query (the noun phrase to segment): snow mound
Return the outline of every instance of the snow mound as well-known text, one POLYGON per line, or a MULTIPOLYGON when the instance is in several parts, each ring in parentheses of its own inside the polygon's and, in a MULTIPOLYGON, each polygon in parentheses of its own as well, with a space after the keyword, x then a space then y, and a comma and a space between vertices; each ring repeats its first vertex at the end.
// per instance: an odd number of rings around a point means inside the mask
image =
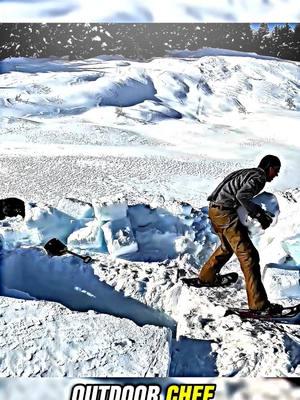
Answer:
POLYGON ((192 122, 210 122, 212 118, 216 119, 220 115, 247 115, 251 113, 264 111, 270 113, 275 109, 279 111, 299 110, 299 80, 297 63, 259 56, 255 54, 208 48, 192 52, 176 52, 170 57, 155 59, 148 63, 128 61, 120 66, 117 60, 107 61, 96 58, 88 60, 70 62, 59 59, 30 59, 16 58, 2 60, 2 72, 0 76, 1 94, 1 115, 9 121, 15 118, 24 118, 37 122, 64 117, 81 115, 85 120, 100 124, 117 125, 133 125, 181 120, 192 122), (86 73, 87 63, 94 72, 86 73), (7 73, 10 73, 9 79, 13 84, 7 84, 7 73), (23 83, 15 84, 19 79, 21 73, 23 83))
POLYGON ((244 57, 248 57, 262 59, 271 60, 276 58, 268 56, 259 55, 255 53, 251 52, 245 52, 233 50, 216 48, 211 48, 207 47, 202 49, 194 50, 173 50, 168 52, 171 57, 182 58, 199 58, 209 56, 223 56, 244 57))

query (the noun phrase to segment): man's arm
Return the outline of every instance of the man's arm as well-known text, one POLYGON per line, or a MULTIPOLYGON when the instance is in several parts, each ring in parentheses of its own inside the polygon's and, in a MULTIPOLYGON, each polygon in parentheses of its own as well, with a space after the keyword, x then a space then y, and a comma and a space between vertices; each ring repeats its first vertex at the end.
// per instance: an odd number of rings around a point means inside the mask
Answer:
POLYGON ((260 206, 256 204, 252 201, 253 197, 257 195, 261 191, 265 185, 266 181, 263 176, 251 176, 239 190, 236 195, 236 198, 241 205, 248 211, 250 217, 255 218, 260 214, 265 212, 260 206))

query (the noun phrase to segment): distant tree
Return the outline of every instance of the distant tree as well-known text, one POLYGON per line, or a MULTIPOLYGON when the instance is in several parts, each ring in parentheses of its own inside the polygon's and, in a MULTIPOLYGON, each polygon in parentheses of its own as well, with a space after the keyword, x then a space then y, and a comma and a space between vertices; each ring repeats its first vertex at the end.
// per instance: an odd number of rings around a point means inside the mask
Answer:
POLYGON ((300 61, 300 23, 299 23, 295 25, 295 26, 292 43, 293 52, 292 57, 293 60, 300 61))
POLYGON ((254 51, 260 54, 270 55, 300 61, 299 47, 300 39, 300 24, 296 25, 293 31, 288 23, 283 26, 277 26, 270 32, 268 24, 262 23, 257 31, 251 29, 250 25, 246 23, 236 24, 231 23, 185 24, 168 23, 150 24, 92 24, 66 23, 36 24, 29 23, 23 24, 0 24, 0 58, 13 57, 47 57, 52 56, 61 57, 66 56, 72 59, 82 59, 105 54, 110 55, 122 55, 127 58, 141 60, 148 60, 152 58, 166 56, 170 50, 196 50, 205 47, 222 48, 243 51, 254 51))
POLYGON ((278 26, 275 26, 272 33, 269 47, 270 55, 274 56, 279 57, 279 53, 280 37, 280 31, 278 26))
POLYGON ((263 54, 270 55, 271 43, 272 41, 270 31, 267 23, 261 23, 258 30, 254 35, 253 40, 253 46, 255 51, 259 54, 263 54))
POLYGON ((191 50, 197 50, 207 46, 211 44, 208 43, 209 28, 208 24, 191 24, 187 26, 185 38, 187 42, 187 44, 185 47, 191 50))
POLYGON ((234 24, 235 28, 234 34, 233 36, 235 49, 241 51, 253 51, 253 33, 250 24, 242 23, 244 24, 234 24))
POLYGON ((294 40, 299 42, 300 40, 300 23, 298 23, 295 25, 294 34, 294 40))
POLYGON ((236 46, 236 42, 238 38, 236 33, 237 27, 236 29, 235 24, 228 23, 224 23, 223 25, 222 23, 223 36, 222 34, 223 37, 218 47, 222 48, 237 50, 236 46))
POLYGON ((278 30, 279 35, 278 52, 278 56, 285 59, 289 59, 292 56, 293 50, 291 47, 292 45, 294 34, 289 24, 285 24, 283 27, 279 27, 278 30))
POLYGON ((0 54, 1 54, 0 58, 3 59, 11 56, 12 54, 12 50, 13 44, 12 46, 13 38, 16 33, 16 24, 0 24, 0 54))

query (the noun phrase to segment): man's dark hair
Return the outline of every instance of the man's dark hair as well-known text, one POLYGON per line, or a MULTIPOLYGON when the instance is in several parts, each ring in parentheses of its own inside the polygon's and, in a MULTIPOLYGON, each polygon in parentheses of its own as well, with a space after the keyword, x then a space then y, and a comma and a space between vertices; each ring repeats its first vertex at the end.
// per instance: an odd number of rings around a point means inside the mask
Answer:
POLYGON ((258 166, 259 167, 266 171, 267 171, 269 167, 276 167, 276 166, 280 167, 281 165, 280 159, 276 156, 272 155, 265 155, 261 160, 258 166))

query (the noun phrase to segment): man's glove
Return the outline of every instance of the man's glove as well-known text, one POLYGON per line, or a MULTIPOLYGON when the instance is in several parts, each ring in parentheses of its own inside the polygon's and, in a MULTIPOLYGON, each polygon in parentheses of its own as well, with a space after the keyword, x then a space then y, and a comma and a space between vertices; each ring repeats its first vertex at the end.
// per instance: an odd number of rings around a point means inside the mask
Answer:
POLYGON ((271 212, 267 212, 263 210, 256 215, 256 218, 260 223, 262 227, 262 229, 266 230, 271 224, 273 220, 272 217, 274 217, 274 214, 270 213, 271 212))

